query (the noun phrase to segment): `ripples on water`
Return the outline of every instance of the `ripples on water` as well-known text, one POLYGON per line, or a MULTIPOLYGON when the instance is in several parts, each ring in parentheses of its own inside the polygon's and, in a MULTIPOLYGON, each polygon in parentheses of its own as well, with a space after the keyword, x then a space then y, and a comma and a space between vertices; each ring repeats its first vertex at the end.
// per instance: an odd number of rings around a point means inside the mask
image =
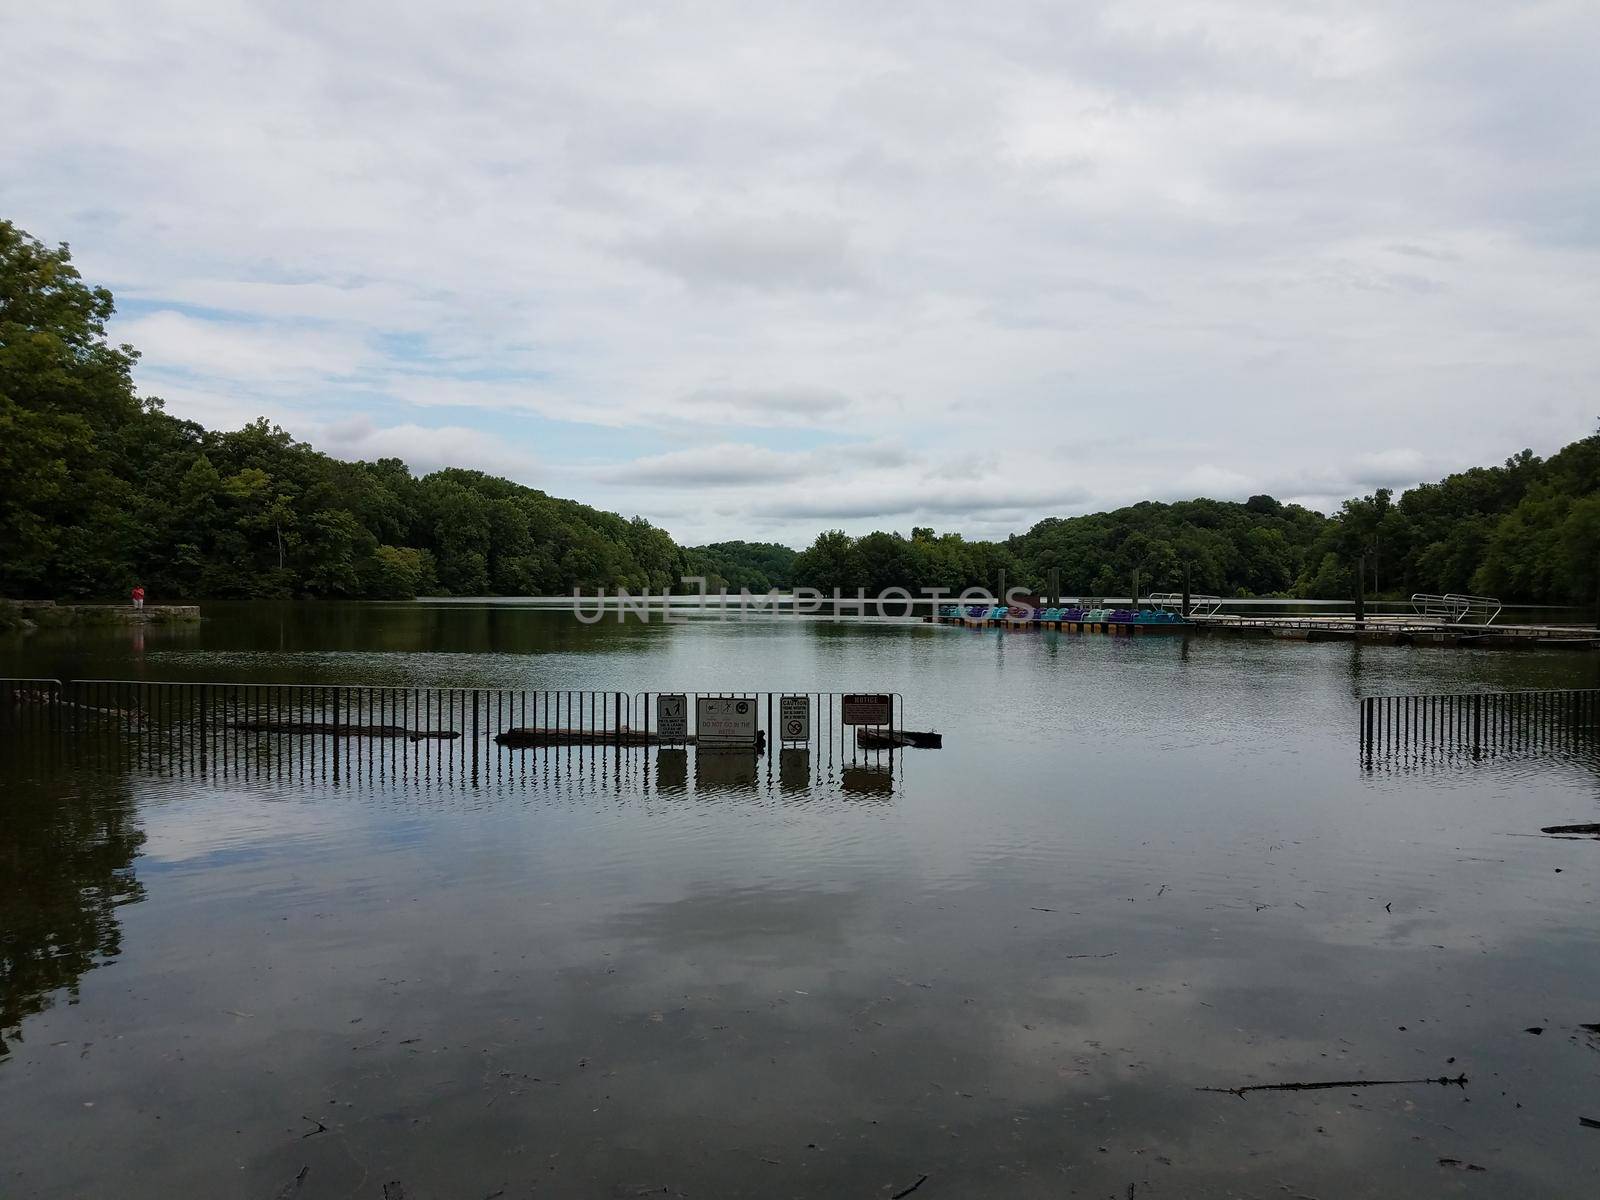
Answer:
MULTIPOLYGON (((609 634, 543 628, 506 611, 426 618, 397 607, 401 630, 360 613, 194 635, 99 651, 99 674, 552 687, 818 687, 901 691, 915 724, 942 729, 948 749, 865 761, 723 760, 659 751, 483 751, 477 777, 401 750, 333 779, 256 738, 227 777, 126 761, 113 769, 16 753, 1 764, 5 1057, 0 1059, 1 1195, 378 1195, 393 1180, 410 1196, 889 1195, 928 1175, 917 1196, 1206 1195, 1586 1195, 1595 1189, 1597 1043, 1580 1025, 1600 1021, 1595 895, 1598 844, 1537 836, 1543 824, 1600 819, 1594 753, 1359 759, 1354 707, 1358 695, 1527 682, 1587 682, 1588 659, 1225 642, 1134 642, 903 628, 696 625, 609 634), (1296 1080, 1465 1074, 1470 1085, 1218 1096, 1194 1088, 1296 1080)), ((62 675, 90 651, 41 645, 20 669, 62 675)))

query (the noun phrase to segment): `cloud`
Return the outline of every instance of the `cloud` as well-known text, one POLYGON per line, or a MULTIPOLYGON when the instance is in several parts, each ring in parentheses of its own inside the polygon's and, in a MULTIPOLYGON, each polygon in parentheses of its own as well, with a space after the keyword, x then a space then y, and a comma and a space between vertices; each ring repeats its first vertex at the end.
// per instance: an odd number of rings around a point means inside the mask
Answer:
POLYGON ((1018 520, 1034 513, 1033 519, 1082 505, 1090 496, 1084 489, 1067 486, 1028 487, 997 480, 988 485, 941 486, 932 480, 921 485, 860 480, 851 486, 831 487, 808 493, 791 493, 777 500, 756 504, 750 510, 754 515, 789 519, 874 519, 913 515, 931 515, 981 520, 999 513, 1018 520))
POLYGON ((738 387, 718 385, 699 388, 678 398, 670 411, 676 419, 687 422, 722 423, 752 427, 791 427, 828 426, 836 423, 858 406, 846 393, 825 387, 783 386, 756 386, 738 387))
POLYGON ((69 240, 85 277, 114 288, 124 309, 111 330, 144 350, 137 379, 179 415, 228 424, 263 414, 342 453, 388 453, 543 478, 588 502, 672 517, 679 536, 812 538, 820 520, 867 524, 921 512, 945 527, 993 534, 1035 516, 1201 492, 1339 498, 1567 442, 1590 431, 1600 352, 1589 314, 1600 309, 1600 229, 1593 202, 1600 151, 1600 20, 1583 0, 1527 6, 1364 0, 1323 8, 1120 0, 993 10, 932 0, 912 20, 883 6, 703 4, 680 16, 485 1, 441 24, 412 2, 198 8, 172 3, 32 5, 9 16, 0 106, 17 116, 0 148, 0 212, 47 241, 69 240), (714 484, 717 505, 684 503, 714 484))
POLYGON ((628 243, 625 248, 642 261, 676 277, 692 287, 728 287, 767 290, 792 289, 826 291, 859 287, 863 282, 863 272, 853 253, 847 228, 837 219, 800 213, 739 217, 702 214, 628 243))
POLYGON ((371 366, 374 358, 358 338, 309 329, 202 319, 167 309, 118 324, 115 335, 138 347, 155 373, 178 373, 209 378, 264 382, 346 379, 371 366))
POLYGON ((485 470, 528 483, 537 483, 541 466, 533 455, 504 445, 501 441, 474 429, 455 426, 424 427, 411 423, 380 427, 367 418, 360 417, 340 422, 308 426, 294 431, 336 457, 371 461, 387 457, 402 458, 418 475, 449 466, 485 470))
POLYGON ((1407 486, 1443 474, 1442 470, 1430 467, 1424 455, 1415 449, 1395 448, 1363 454, 1357 457, 1349 474, 1351 481, 1364 485, 1383 486, 1407 486))
POLYGON ((725 443, 644 457, 620 466, 605 468, 596 472, 598 477, 609 482, 695 488, 764 483, 772 481, 799 478, 816 471, 819 465, 812 455, 774 451, 758 446, 725 443))

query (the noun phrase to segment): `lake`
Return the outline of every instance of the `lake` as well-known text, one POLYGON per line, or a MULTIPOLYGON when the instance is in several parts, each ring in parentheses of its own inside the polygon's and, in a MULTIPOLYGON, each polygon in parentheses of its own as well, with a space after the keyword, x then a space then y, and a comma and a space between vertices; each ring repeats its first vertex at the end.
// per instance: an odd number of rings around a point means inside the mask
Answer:
POLYGON ((1600 686, 1594 655, 1171 637, 1121 639, 891 622, 782 619, 581 625, 568 614, 506 603, 208 605, 201 625, 0 638, 3 676, 621 691, 898 692, 908 727, 942 731, 944 749, 719 760, 703 749, 487 749, 476 773, 434 769, 427 745, 392 746, 386 771, 286 770, 281 737, 237 742, 248 771, 183 773, 159 758, 106 761, 0 738, 0 1139, 0 1196, 586 1197, 989 1196, 1583 1196, 1600 1188, 1599 1070, 1600 844, 1538 835, 1542 825, 1600 820, 1600 759, 1586 749, 1359 760, 1356 701, 1367 695, 1600 686), (1201 1091, 1294 1082, 1460 1078, 1466 1082, 1253 1092, 1201 1091))

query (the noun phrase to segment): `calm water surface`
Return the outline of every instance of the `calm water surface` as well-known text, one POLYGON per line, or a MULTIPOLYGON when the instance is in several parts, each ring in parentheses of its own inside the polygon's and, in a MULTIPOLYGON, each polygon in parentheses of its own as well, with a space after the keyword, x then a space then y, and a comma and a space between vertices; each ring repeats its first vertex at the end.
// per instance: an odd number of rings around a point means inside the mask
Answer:
POLYGON ((1600 820, 1600 764, 1581 754, 1358 763, 1355 699, 1369 694, 1600 684, 1591 656, 1170 638, 1124 640, 893 624, 796 622, 596 625, 505 604, 226 607, 198 627, 0 640, 0 675, 599 689, 900 691, 911 726, 944 731, 946 748, 864 762, 759 760, 740 769, 647 751, 499 751, 477 779, 290 777, 261 745, 249 779, 190 778, 156 766, 90 767, 0 744, 0 1196, 485 1197, 493 1196, 892 1197, 925 1176, 917 1200, 977 1196, 1594 1196, 1600 1184, 1600 1077, 1600 970, 1600 844, 1535 837, 1541 825, 1600 820), (1229 1096, 1197 1087, 1463 1074, 1470 1082, 1229 1096))

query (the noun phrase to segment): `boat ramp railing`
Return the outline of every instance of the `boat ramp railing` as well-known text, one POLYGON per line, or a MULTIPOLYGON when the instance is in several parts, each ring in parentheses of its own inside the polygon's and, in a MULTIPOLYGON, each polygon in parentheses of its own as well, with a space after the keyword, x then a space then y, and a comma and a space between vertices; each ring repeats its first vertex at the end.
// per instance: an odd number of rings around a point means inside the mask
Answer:
MULTIPOLYGON (((1208 617, 1214 615, 1220 611, 1223 601, 1221 597, 1214 595, 1191 594, 1188 598, 1190 617, 1208 617)), ((1181 613, 1185 598, 1182 593, 1159 592, 1150 594, 1146 599, 1151 604, 1157 607, 1181 613)))
POLYGON ((1360 700, 1359 737, 1360 754, 1365 762, 1391 757, 1469 754, 1475 757, 1508 753, 1583 750, 1594 746, 1600 733, 1600 689, 1562 689, 1452 694, 1373 696, 1360 700))
POLYGON ((1503 609, 1501 601, 1494 597, 1450 593, 1440 595, 1436 594, 1416 593, 1411 596, 1411 606, 1417 615, 1447 621, 1451 623, 1469 623, 1491 624, 1503 609))

